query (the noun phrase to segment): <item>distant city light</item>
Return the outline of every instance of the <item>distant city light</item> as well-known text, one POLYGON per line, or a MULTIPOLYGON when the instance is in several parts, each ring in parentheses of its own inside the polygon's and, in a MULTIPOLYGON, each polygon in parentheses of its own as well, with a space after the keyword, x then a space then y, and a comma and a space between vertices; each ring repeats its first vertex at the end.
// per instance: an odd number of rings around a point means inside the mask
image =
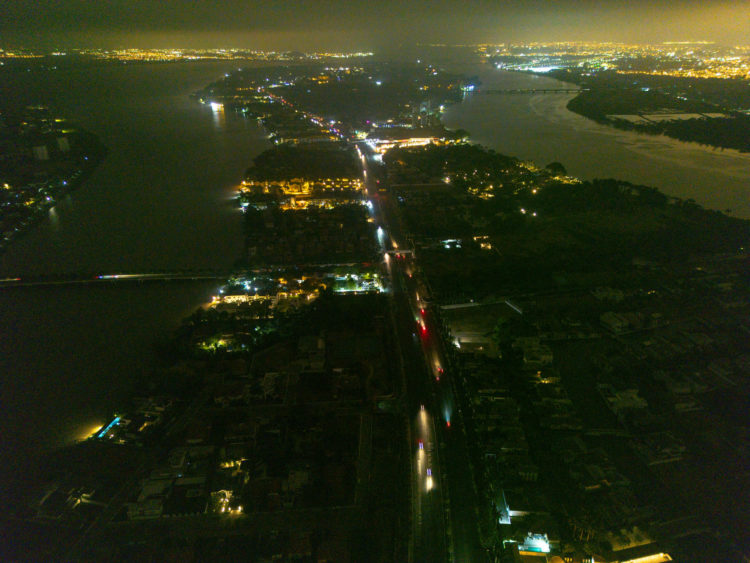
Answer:
POLYGON ((528 67, 525 69, 534 72, 545 73, 551 71, 551 70, 555 70, 561 68, 558 66, 538 66, 534 67, 528 67))

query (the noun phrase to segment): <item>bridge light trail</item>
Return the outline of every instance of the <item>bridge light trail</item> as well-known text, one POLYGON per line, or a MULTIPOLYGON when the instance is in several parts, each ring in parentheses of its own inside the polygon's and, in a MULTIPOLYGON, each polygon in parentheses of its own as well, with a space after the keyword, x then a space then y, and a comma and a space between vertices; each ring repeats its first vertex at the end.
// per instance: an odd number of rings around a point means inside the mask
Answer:
POLYGON ((96 279, 105 280, 128 279, 137 279, 160 278, 176 277, 181 274, 148 273, 140 273, 138 274, 116 274, 98 275, 96 279))
POLYGON ((161 274, 110 274, 108 275, 99 275, 97 279, 123 279, 142 278, 158 276, 161 274))

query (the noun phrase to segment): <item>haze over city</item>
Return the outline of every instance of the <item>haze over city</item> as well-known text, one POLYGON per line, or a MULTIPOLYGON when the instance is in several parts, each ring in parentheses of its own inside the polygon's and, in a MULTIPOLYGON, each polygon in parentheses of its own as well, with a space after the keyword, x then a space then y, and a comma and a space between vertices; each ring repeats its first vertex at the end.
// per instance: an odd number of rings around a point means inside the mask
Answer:
POLYGON ((747 42, 747 31, 750 27, 750 3, 746 0, 636 0, 625 2, 617 0, 521 0, 467 2, 450 0, 403 2, 392 0, 374 1, 352 0, 301 0, 297 2, 177 0, 168 1, 86 0, 16 0, 0 6, 0 47, 84 47, 197 48, 228 47, 287 50, 343 49, 347 50, 390 49, 417 42, 432 43, 464 43, 550 41, 606 41, 648 43, 668 41, 711 41, 728 45, 747 42))
POLYGON ((0 485, 0 561, 245 561, 257 563, 738 563, 750 561, 750 127, 750 2, 716 0, 400 1, 17 0, 0 3, 0 485))

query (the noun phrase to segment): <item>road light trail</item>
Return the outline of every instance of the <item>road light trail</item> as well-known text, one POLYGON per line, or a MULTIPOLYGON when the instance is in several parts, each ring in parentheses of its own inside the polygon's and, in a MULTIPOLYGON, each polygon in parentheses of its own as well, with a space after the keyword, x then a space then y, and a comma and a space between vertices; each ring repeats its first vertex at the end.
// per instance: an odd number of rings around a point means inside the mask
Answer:
POLYGON ((404 352, 402 360, 413 365, 408 382, 408 401, 410 412, 423 412, 430 432, 421 435, 418 421, 414 419, 411 426, 412 436, 429 436, 430 440, 423 440, 422 447, 414 445, 413 489, 417 498, 413 499, 415 547, 413 560, 428 561, 485 562, 488 556, 479 541, 477 525, 477 496, 468 459, 468 449, 460 420, 455 418, 451 376, 445 369, 446 362, 439 327, 429 310, 425 295, 420 295, 418 285, 419 269, 410 250, 406 250, 405 239, 399 229, 397 213, 387 193, 381 193, 375 171, 369 168, 371 161, 366 157, 362 163, 367 171, 366 185, 386 241, 390 241, 391 255, 385 254, 384 262, 393 290, 394 316, 404 352), (415 405, 415 401, 425 405, 425 411, 415 405), (429 442, 433 450, 426 449, 429 442), (434 549, 439 541, 440 549, 434 549))

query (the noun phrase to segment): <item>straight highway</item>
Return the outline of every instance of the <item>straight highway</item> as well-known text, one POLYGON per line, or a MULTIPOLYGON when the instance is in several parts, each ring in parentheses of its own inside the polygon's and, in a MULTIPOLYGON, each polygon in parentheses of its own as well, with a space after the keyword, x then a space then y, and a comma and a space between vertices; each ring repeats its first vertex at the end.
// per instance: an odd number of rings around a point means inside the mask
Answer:
POLYGON ((410 561, 486 562, 487 556, 479 541, 477 499, 460 413, 454 413, 454 401, 450 378, 444 357, 439 327, 419 293, 417 263, 408 247, 400 225, 400 218, 387 189, 374 153, 365 143, 359 145, 367 190, 378 227, 378 237, 385 253, 385 266, 390 277, 392 290, 391 303, 406 380, 407 399, 406 404, 409 423, 412 479, 412 518, 413 548, 410 553, 410 561))

